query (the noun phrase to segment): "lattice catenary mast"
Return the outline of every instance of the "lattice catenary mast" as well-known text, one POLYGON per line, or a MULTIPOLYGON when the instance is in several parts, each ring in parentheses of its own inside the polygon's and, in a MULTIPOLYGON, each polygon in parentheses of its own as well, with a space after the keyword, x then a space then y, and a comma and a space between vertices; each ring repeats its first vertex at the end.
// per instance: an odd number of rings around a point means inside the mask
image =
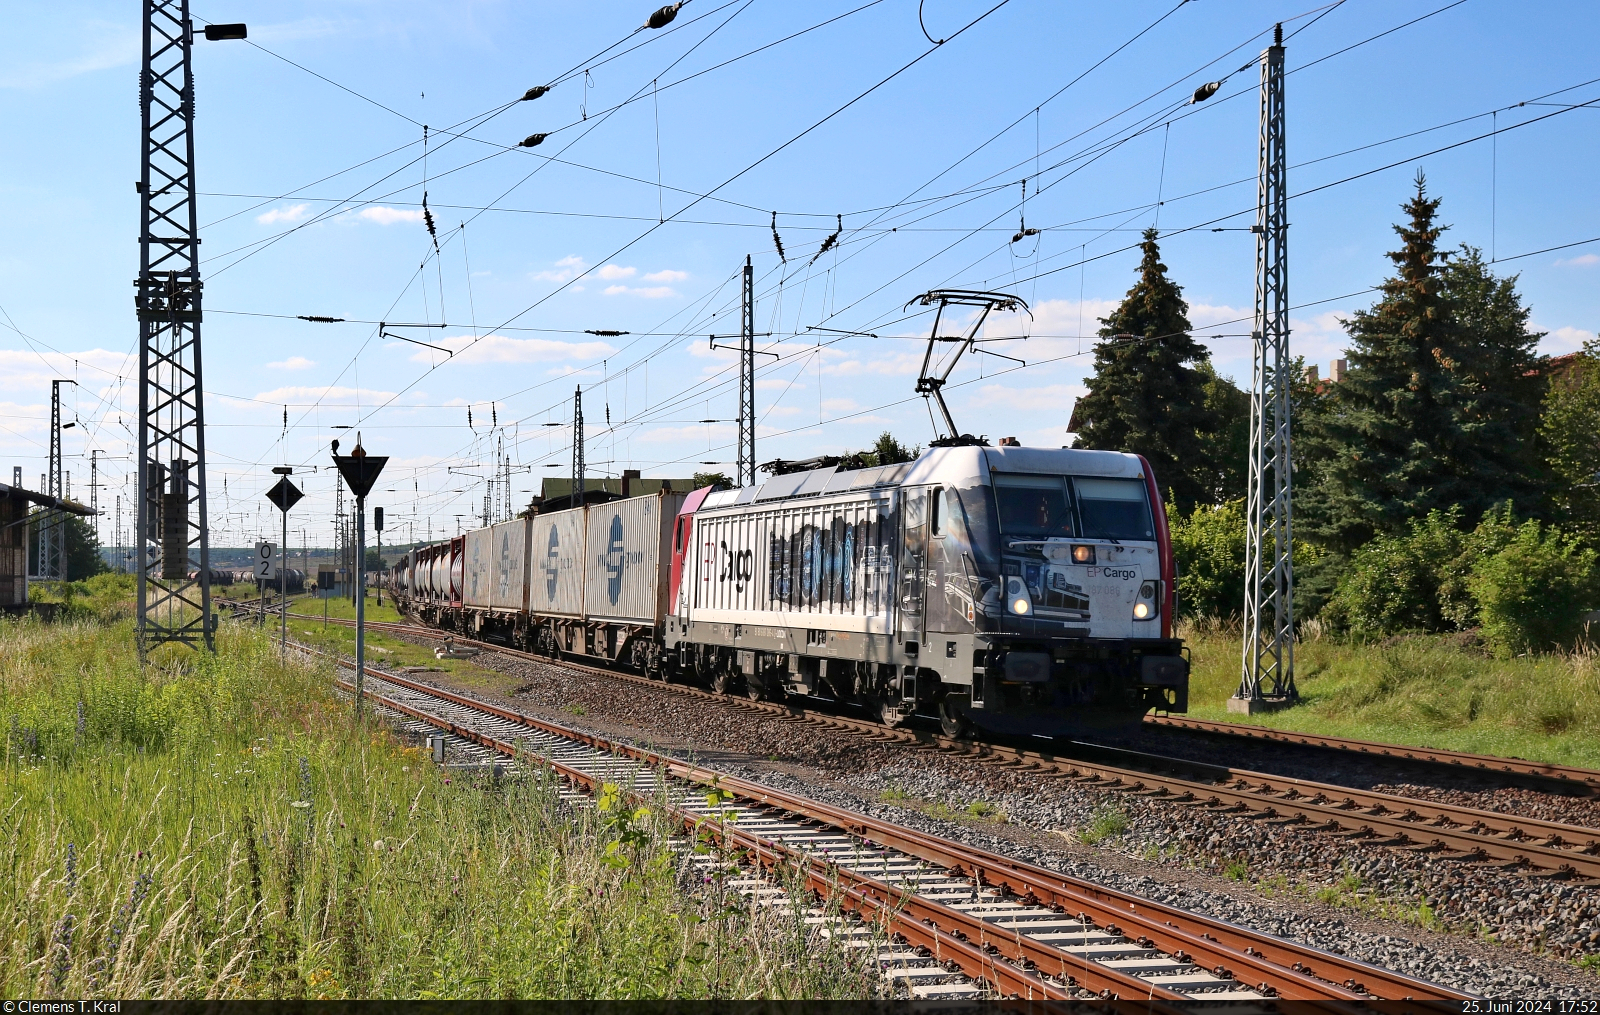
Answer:
POLYGON ((1255 227, 1256 258, 1254 361, 1248 474, 1246 572, 1241 683, 1229 710, 1248 713, 1295 701, 1294 660, 1290 399, 1292 365, 1288 345, 1286 161, 1282 27, 1275 27, 1274 44, 1261 55, 1258 215, 1255 227))
MULTIPOLYGON (((137 633, 141 653, 168 641, 214 649, 215 619, 211 612, 200 326, 202 315, 193 131, 195 100, 191 55, 194 33, 187 0, 144 0, 143 58, 140 85, 142 172, 138 187, 141 198, 140 271, 135 281, 137 314, 140 326, 137 559, 138 586, 137 633)), ((204 32, 209 39, 244 39, 245 25, 211 25, 204 32)))
POLYGON ((748 255, 743 270, 741 321, 739 429, 737 464, 738 482, 741 487, 756 485, 754 366, 755 351, 753 277, 752 259, 748 255))
POLYGON ((581 385, 576 387, 574 399, 574 431, 572 455, 572 483, 571 506, 581 506, 584 502, 585 491, 584 424, 582 405, 581 385))

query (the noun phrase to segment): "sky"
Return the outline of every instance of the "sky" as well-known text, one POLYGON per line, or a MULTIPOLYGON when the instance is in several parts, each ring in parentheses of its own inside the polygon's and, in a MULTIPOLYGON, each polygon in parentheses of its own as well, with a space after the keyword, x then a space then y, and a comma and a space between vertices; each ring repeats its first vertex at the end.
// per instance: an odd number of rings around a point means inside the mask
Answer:
MULTIPOLYGON (((511 508, 523 506, 544 477, 570 475, 573 391, 583 388, 588 475, 734 473, 737 360, 707 337, 738 332, 741 266, 751 258, 759 331, 757 460, 856 451, 887 429, 908 445, 936 436, 928 406, 913 391, 933 316, 912 300, 937 287, 1005 291, 1030 307, 986 321, 984 350, 957 363, 946 396, 961 431, 1062 447, 1104 317, 1134 282, 1140 232, 1151 226, 1219 371, 1248 385, 1260 54, 1278 21, 1286 34, 1291 352, 1326 371, 1348 342, 1340 324, 1390 271, 1394 224, 1421 171, 1449 229, 1443 243, 1474 245, 1517 281, 1548 354, 1576 351, 1600 323, 1600 196, 1592 185, 1600 117, 1599 6, 1573 3, 1201 0, 1099 4, 998 0, 691 0, 664 29, 648 29, 649 2, 191 1, 197 21, 249 24, 249 41, 195 42, 196 158, 205 287, 204 354, 211 545, 239 546, 278 532, 271 467, 289 465, 307 496, 290 514, 291 546, 328 544, 334 523, 333 438, 391 458, 370 502, 386 506, 388 541, 443 537, 476 523, 499 455, 510 460, 511 508), (1214 98, 1188 105, 1196 86, 1219 79, 1214 98)), ((131 298, 138 257, 140 5, 93 0, 20 6, 0 43, 0 106, 13 138, 0 170, 10 240, 0 255, 0 457, 34 487, 46 468, 51 379, 63 379, 64 451, 73 497, 88 501, 91 452, 98 450, 102 540, 131 525, 138 333, 131 298)))

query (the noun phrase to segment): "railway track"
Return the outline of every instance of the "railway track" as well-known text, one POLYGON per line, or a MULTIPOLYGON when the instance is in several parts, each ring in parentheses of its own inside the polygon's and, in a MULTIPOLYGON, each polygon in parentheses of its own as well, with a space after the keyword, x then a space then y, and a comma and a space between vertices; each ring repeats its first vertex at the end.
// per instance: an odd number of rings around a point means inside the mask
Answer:
MULTIPOLYGON (((794 703, 742 700, 696 688, 526 652, 450 634, 455 643, 712 700, 733 707, 967 757, 989 763, 1056 773, 1080 784, 1282 825, 1295 825, 1369 845, 1405 849, 1453 862, 1487 865, 1529 876, 1600 881, 1600 830, 1440 802, 1273 775, 1094 744, 1076 744, 1073 757, 1001 744, 960 740, 924 730, 893 728, 873 722, 802 707, 794 703)), ((372 629, 440 639, 448 633, 416 625, 368 622, 372 629)), ((306 621, 321 618, 290 614, 306 621)))
MULTIPOLYGON (((605 782, 628 782, 639 795, 661 799, 656 788, 666 784, 669 815, 690 834, 715 840, 763 869, 786 867, 800 873, 806 888, 883 929, 897 950, 888 953, 914 994, 936 995, 939 982, 955 971, 999 994, 1034 1000, 1099 998, 1136 1000, 1148 1012, 1178 1012, 1194 1002, 1239 1002, 1241 1011, 1272 1011, 1273 999, 1461 1001, 1468 996, 1434 984, 1107 888, 493 705, 368 666, 366 691, 374 704, 515 760, 535 755, 573 786, 595 793, 605 782)), ((346 665, 336 680, 353 692, 346 665)))
POLYGON ((1600 771, 1578 767, 1429 748, 1413 747, 1283 730, 1252 725, 1169 716, 1146 715, 1145 722, 1154 726, 1179 729, 1224 737, 1240 737, 1272 743, 1317 748, 1416 763, 1439 765, 1496 775, 1552 780, 1591 795, 1600 794, 1600 771))

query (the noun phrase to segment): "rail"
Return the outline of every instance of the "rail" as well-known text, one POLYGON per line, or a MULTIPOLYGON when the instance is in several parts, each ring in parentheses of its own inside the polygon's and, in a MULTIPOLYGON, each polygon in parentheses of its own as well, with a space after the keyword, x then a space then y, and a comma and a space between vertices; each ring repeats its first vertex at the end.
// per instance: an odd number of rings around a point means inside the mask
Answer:
POLYGON ((1356 753, 1400 760, 1466 768, 1488 773, 1534 777, 1558 781, 1600 794, 1600 771, 1579 767, 1432 748, 1390 744, 1244 724, 1170 716, 1145 716, 1147 724, 1224 736, 1242 737, 1270 742, 1356 753))

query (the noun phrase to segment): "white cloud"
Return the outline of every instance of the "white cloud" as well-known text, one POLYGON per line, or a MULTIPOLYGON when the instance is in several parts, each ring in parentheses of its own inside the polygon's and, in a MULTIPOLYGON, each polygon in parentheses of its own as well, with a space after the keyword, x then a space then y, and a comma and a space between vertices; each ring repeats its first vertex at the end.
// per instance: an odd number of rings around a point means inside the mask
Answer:
POLYGON ((338 386, 315 387, 311 386, 284 386, 254 395, 254 400, 272 403, 301 403, 320 402, 325 405, 373 404, 394 397, 395 392, 338 386))
MULTIPOLYGON (((613 346, 601 341, 569 342, 538 338, 523 339, 491 334, 475 342, 470 335, 453 336, 434 343, 456 352, 455 362, 466 364, 493 363, 547 363, 573 359, 585 360, 605 357, 614 351, 613 346)), ((419 348, 410 358, 415 362, 432 363, 440 354, 419 348)))
POLYGON ((641 276, 643 281, 651 282, 666 283, 686 280, 689 276, 687 272, 670 269, 664 269, 641 276))
POLYGON ((255 218, 257 222, 264 225, 269 225, 281 222, 288 223, 298 222, 305 218, 308 212, 309 204, 302 203, 283 208, 273 208, 255 218))
POLYGON ((292 356, 282 361, 271 362, 266 365, 270 368, 289 370, 303 370, 316 365, 314 361, 300 356, 292 356))
POLYGON ((547 270, 531 273, 533 280, 561 283, 567 282, 581 274, 586 270, 586 263, 582 257, 575 255, 570 255, 554 262, 554 270, 547 270))
POLYGON ((1586 342, 1594 341, 1596 337, 1595 332, 1573 327, 1567 326, 1547 330, 1547 334, 1541 343, 1539 351, 1547 355, 1558 355, 1579 351, 1586 342))
POLYGON ((359 214, 360 218, 386 225, 402 222, 411 223, 419 223, 423 221, 423 212, 419 209, 398 209, 380 205, 364 208, 359 214))
POLYGON ((678 295, 675 290, 668 286, 644 287, 631 287, 620 285, 607 286, 603 291, 605 295, 613 296, 626 294, 649 299, 671 298, 678 295))
POLYGON ((1063 428, 1076 398, 1087 394, 1087 388, 1079 384, 1057 384, 1029 388, 998 383, 981 385, 966 403, 971 408, 986 408, 1059 414, 1063 428))
POLYGON ((1558 266, 1574 266, 1589 267, 1600 263, 1600 254, 1590 253, 1567 259, 1559 259, 1553 263, 1558 266))
POLYGON ((632 277, 637 271, 633 266, 626 267, 613 264, 607 264, 599 268, 596 274, 603 280, 614 280, 632 277))
POLYGON ((915 376, 920 370, 922 362, 922 352, 908 352, 865 358, 839 350, 824 350, 823 373, 827 375, 844 376, 878 375, 883 376, 915 376), (839 352, 842 357, 836 361, 829 362, 829 352, 839 352))
POLYGON ((141 37, 137 29, 128 24, 115 24, 100 20, 88 20, 75 27, 70 34, 75 39, 85 36, 90 37, 89 48, 78 55, 55 60, 40 60, 14 64, 0 75, 0 88, 37 88, 53 84, 84 74, 138 63, 140 56, 141 37))
MULTIPOLYGON (((693 424, 674 427, 661 427, 643 431, 633 439, 653 443, 671 443, 683 445, 685 454, 689 454, 687 448, 701 446, 702 442, 708 442, 714 448, 719 444, 728 442, 735 437, 735 429, 731 423, 693 424)), ((718 458, 723 452, 704 453, 706 458, 718 458)))
POLYGON ((82 402, 93 390, 108 396, 117 386, 116 377, 124 377, 123 390, 137 396, 137 361, 127 353, 100 349, 62 353, 46 352, 38 353, 23 349, 0 349, 0 377, 5 379, 6 394, 16 396, 32 391, 48 405, 50 380, 60 378, 77 378, 84 388, 78 397, 82 402))

